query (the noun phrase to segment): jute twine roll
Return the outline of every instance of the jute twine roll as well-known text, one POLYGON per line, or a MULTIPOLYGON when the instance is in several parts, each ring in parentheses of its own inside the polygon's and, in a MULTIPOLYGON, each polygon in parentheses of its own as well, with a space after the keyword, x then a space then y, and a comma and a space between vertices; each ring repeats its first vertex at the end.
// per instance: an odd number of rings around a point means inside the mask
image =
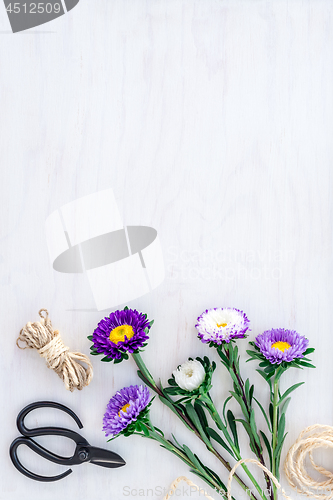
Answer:
MULTIPOLYGON (((333 448, 333 427, 317 424, 306 428, 302 431, 294 444, 290 449, 287 455, 284 465, 284 470, 289 484, 296 492, 320 500, 333 500, 333 473, 316 464, 313 457, 313 450, 320 448, 333 448), (307 456, 314 470, 327 478, 325 481, 317 481, 310 476, 306 469, 306 462, 307 456)), ((256 465, 266 473, 286 500, 292 499, 288 496, 275 476, 257 460, 249 458, 238 461, 231 470, 229 474, 227 486, 227 499, 231 500, 231 486, 233 477, 238 467, 244 463, 252 463, 256 465)), ((170 486, 170 490, 163 500, 168 500, 173 496, 178 485, 182 481, 186 482, 189 486, 194 487, 201 493, 203 490, 193 483, 188 478, 181 476, 174 481, 170 486)), ((205 491, 204 496, 211 500, 213 499, 205 491)))
POLYGON ((322 448, 326 449, 333 448, 333 427, 331 426, 317 424, 306 428, 302 431, 294 444, 288 452, 284 466, 285 473, 289 483, 294 489, 308 496, 321 500, 328 500, 333 498, 333 473, 316 464, 313 457, 313 452, 315 449, 322 448), (316 481, 309 475, 305 467, 307 455, 314 470, 328 479, 321 481, 316 481))
POLYGON ((53 330, 47 309, 40 309, 39 314, 41 322, 28 323, 21 331, 16 343, 21 350, 27 348, 36 349, 45 360, 48 367, 56 372, 63 381, 67 390, 72 392, 76 389, 81 390, 91 382, 93 375, 93 367, 88 357, 82 353, 76 352, 71 352, 68 347, 64 345, 58 330, 53 330), (20 346, 19 342, 26 343, 25 347, 20 346), (45 311, 45 316, 41 313, 45 311), (85 363, 85 367, 80 363, 85 363))

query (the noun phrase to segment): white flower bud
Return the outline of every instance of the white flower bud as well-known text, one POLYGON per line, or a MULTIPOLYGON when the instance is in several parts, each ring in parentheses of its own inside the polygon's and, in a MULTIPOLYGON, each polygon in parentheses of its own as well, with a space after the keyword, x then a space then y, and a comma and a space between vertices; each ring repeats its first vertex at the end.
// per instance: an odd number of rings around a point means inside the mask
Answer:
POLYGON ((199 387, 203 382, 206 375, 205 370, 203 366, 199 361, 195 360, 188 360, 177 368, 173 373, 177 384, 181 388, 188 391, 193 391, 199 387))

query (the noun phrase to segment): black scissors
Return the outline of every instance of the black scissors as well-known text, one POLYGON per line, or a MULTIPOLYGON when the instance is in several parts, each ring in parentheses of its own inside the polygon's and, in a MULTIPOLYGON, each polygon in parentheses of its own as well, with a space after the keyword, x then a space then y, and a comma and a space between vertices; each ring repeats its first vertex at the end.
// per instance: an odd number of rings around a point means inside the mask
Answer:
POLYGON ((32 479, 44 482, 50 482, 59 480, 69 475, 73 469, 69 469, 63 473, 55 476, 40 476, 30 471, 22 465, 17 456, 17 448, 21 445, 27 446, 41 456, 52 462, 62 465, 75 465, 87 462, 104 467, 111 468, 116 468, 127 464, 118 454, 108 450, 91 446, 85 438, 76 432, 67 429, 56 427, 43 427, 32 429, 28 429, 24 423, 24 419, 32 410, 44 407, 55 408, 63 411, 70 415, 76 422, 79 428, 83 428, 81 421, 73 411, 64 405, 55 402, 43 401, 33 403, 22 409, 17 418, 17 426, 22 435, 14 440, 10 447, 10 457, 15 467, 23 474, 32 479), (31 438, 46 435, 54 435, 66 437, 73 440, 76 444, 74 455, 68 458, 59 456, 43 447, 31 438))

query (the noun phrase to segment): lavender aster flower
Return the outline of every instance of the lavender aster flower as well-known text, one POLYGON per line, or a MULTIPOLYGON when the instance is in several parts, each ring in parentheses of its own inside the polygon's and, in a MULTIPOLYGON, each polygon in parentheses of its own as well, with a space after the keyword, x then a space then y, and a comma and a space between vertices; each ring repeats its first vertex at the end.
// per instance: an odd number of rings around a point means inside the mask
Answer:
POLYGON ((106 435, 114 437, 122 433, 128 435, 135 431, 135 428, 137 420, 146 415, 150 400, 150 394, 148 388, 142 385, 136 385, 134 386, 125 387, 116 393, 110 400, 107 406, 103 421, 103 429, 106 435))
POLYGON ((120 361, 128 358, 127 353, 134 353, 144 346, 147 339, 149 330, 153 322, 149 322, 146 315, 135 310, 129 309, 127 307, 123 310, 118 310, 112 313, 100 321, 92 336, 87 338, 93 341, 92 350, 92 354, 105 354, 107 358, 103 360, 115 360, 120 361))
POLYGON ((293 330, 279 328, 277 329, 272 329, 264 332, 256 337, 255 344, 267 360, 272 364, 280 364, 284 361, 287 362, 291 362, 298 358, 303 358, 304 354, 308 347, 309 341, 303 336, 293 330))
POLYGON ((220 345, 224 342, 228 343, 235 338, 244 338, 250 323, 245 313, 235 308, 214 308, 205 311, 198 318, 198 323, 195 325, 198 331, 198 336, 203 343, 208 343, 211 345, 220 345))

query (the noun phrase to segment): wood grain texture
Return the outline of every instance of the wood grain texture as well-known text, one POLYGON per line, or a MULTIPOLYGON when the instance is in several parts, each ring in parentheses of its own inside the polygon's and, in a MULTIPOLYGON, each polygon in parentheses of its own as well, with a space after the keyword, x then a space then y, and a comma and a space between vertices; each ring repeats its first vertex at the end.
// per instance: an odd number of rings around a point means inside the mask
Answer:
MULTIPOLYGON (((331 1, 196 0, 83 0, 68 14, 30 33, 11 34, 4 9, 0 5, 1 213, 1 302, 2 362, 1 500, 54 500, 60 498, 123 498, 124 486, 144 489, 168 485, 178 475, 189 474, 185 466, 155 444, 136 438, 118 439, 109 446, 125 458, 128 466, 114 471, 91 466, 77 467, 69 478, 49 486, 27 480, 12 467, 8 455, 9 444, 17 435, 14 419, 25 403, 49 398, 71 406, 83 420, 85 437, 97 446, 106 446, 100 422, 107 402, 116 390, 137 380, 132 361, 113 367, 93 359, 95 375, 91 385, 79 393, 67 393, 60 381, 35 352, 19 351, 14 343, 19 331, 27 321, 36 321, 39 308, 47 307, 54 325, 70 348, 88 353, 87 337, 94 329, 102 314, 73 311, 81 306, 88 308, 92 301, 84 277, 55 273, 49 263, 43 226, 48 215, 66 202, 107 187, 113 187, 125 225, 150 225, 158 230, 164 252, 167 275, 161 287, 128 305, 146 311, 156 321, 144 357, 154 375, 165 382, 174 368, 189 356, 207 354, 216 359, 215 354, 196 339, 195 318, 207 307, 232 306, 245 310, 252 323, 251 337, 271 327, 291 327, 309 337, 315 349, 316 371, 286 373, 283 383, 307 381, 295 394, 289 412, 287 448, 303 427, 315 423, 332 424, 331 351, 332 256, 333 6, 331 1)), ((206 451, 157 401, 152 410, 153 421, 201 454, 206 451)), ((219 365, 213 392, 220 405, 231 386, 219 365)), ((72 425, 65 417, 46 411, 31 418, 31 423, 72 425)), ((56 469, 28 452, 23 454, 38 471, 50 472, 56 469)), ((266 388, 254 373, 253 377, 264 401, 266 388)), ((244 374, 253 373, 255 365, 245 365, 244 374)), ((209 456, 207 464, 218 470, 216 462, 209 456)), ((63 443, 53 442, 54 449, 64 450, 63 443)))

